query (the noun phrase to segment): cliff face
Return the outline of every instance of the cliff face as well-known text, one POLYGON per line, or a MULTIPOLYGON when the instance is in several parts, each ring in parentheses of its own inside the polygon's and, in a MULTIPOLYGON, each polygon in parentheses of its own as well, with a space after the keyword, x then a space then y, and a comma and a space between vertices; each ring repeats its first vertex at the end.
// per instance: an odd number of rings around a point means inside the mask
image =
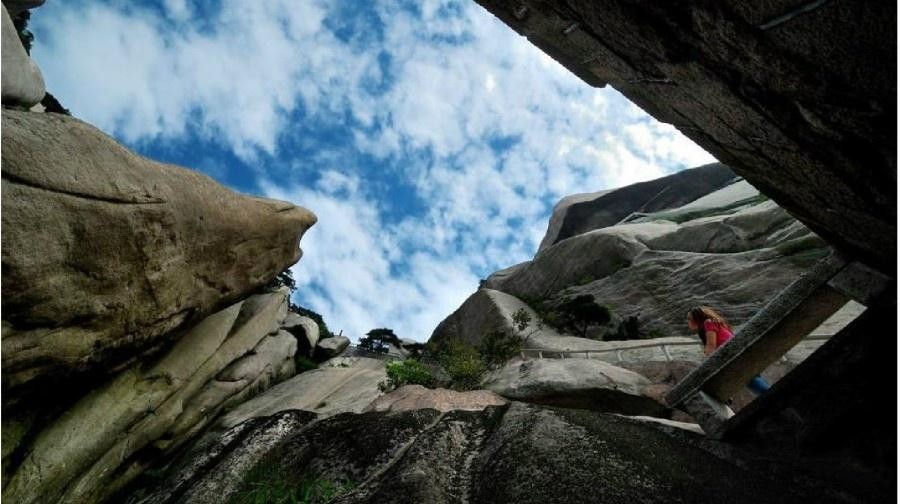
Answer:
MULTIPOLYGON (((714 305, 738 328, 744 322, 807 267, 828 252, 824 242, 745 181, 727 178, 718 186, 710 188, 708 167, 680 172, 679 185, 708 188, 706 193, 694 191, 694 201, 670 200, 674 206, 654 205, 655 211, 647 211, 647 199, 661 200, 644 189, 648 185, 671 189, 671 177, 609 191, 583 204, 600 214, 596 219, 576 205, 556 208, 544 242, 553 244, 542 248, 532 260, 490 275, 479 291, 437 328, 431 338, 437 342, 454 337, 475 344, 486 334, 507 322, 517 309, 535 310, 531 318, 541 318, 541 312, 554 311, 568 300, 584 295, 610 308, 618 320, 636 316, 645 336, 687 336, 685 312, 694 305, 714 305), (570 229, 584 229, 580 234, 559 240, 549 236, 561 229, 557 222, 574 222, 570 229), (606 201, 632 210, 615 222, 610 217, 612 211, 606 201)), ((564 333, 547 326, 530 328, 529 346, 555 350, 599 348, 602 342, 577 337, 585 334, 564 333)))
POLYGON ((582 234, 591 230, 615 225, 633 213, 647 213, 683 205, 724 186, 737 176, 727 167, 719 162, 680 172, 655 180, 634 184, 618 190, 568 196, 560 201, 554 208, 547 231, 539 247, 539 252, 564 239, 582 234))
MULTIPOLYGON (((224 412, 295 374, 299 341, 302 355, 311 355, 319 337, 315 322, 288 312, 288 289, 265 288, 281 272, 301 258, 300 238, 317 220, 310 211, 289 203, 237 194, 199 173, 139 157, 95 128, 67 115, 24 110, 45 97, 39 71, 27 56, 3 8, 2 215, 2 390, 3 394, 2 498, 14 502, 104 502, 155 462, 181 448, 224 412)), ((34 7, 35 2, 6 2, 11 11, 34 7)))
POLYGON ((711 2, 637 2, 618 0, 552 2, 543 0, 477 0, 484 7, 592 86, 611 85, 662 122, 672 124, 837 248, 892 274, 896 268, 896 44, 896 2, 869 1, 849 3, 790 1, 768 2, 721 1, 711 2))
POLYGON ((28 388, 41 389, 91 373, 108 373, 124 367, 140 355, 172 342, 176 331, 253 292, 300 258, 299 239, 315 221, 313 213, 288 203, 239 195, 196 172, 147 160, 126 150, 101 132, 79 120, 62 115, 4 110, 2 119, 3 319, 3 395, 7 405, 28 388))

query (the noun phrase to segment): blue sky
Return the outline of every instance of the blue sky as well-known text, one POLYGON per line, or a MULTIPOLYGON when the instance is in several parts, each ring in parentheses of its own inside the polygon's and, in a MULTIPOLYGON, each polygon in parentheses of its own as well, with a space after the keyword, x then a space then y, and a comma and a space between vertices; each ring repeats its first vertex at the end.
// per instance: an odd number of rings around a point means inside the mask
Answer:
POLYGON ((42 70, 48 88, 73 114, 110 134, 144 156, 200 170, 237 191, 292 201, 317 213, 320 222, 301 240, 304 257, 293 269, 299 288, 294 300, 323 314, 331 327, 355 338, 374 327, 392 327, 401 336, 426 341, 434 327, 477 288, 478 280, 496 270, 531 258, 545 231, 553 205, 563 196, 621 186, 712 161, 710 156, 669 126, 656 122, 614 90, 589 87, 472 1, 209 1, 165 0, 157 3, 53 1, 34 11, 30 27, 36 36, 32 55, 42 70))

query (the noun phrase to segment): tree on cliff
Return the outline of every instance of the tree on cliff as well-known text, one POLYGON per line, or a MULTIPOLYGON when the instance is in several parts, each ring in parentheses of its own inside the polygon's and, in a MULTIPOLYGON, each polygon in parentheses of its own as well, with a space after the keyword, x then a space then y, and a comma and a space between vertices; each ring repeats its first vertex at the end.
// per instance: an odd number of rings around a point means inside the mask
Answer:
POLYGON ((400 340, 392 330, 388 328, 377 328, 369 331, 365 337, 360 338, 358 345, 361 349, 375 353, 388 353, 390 346, 400 347, 400 340))
POLYGON ((611 320, 611 314, 608 308, 602 305, 597 304, 593 297, 588 294, 584 294, 569 299, 562 303, 558 308, 559 313, 566 327, 571 329, 586 338, 587 330, 590 326, 608 324, 611 320))

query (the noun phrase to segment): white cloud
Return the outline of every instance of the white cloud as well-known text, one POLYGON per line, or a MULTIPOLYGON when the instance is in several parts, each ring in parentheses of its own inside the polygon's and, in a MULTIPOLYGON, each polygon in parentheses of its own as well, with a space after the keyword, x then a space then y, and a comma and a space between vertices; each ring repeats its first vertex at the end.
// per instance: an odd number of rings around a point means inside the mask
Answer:
POLYGON ((303 239, 304 259, 293 268, 298 287, 298 299, 320 311, 333 331, 343 330, 346 335, 357 338, 374 327, 392 327, 398 335, 425 341, 438 322, 448 315, 447 309, 459 305, 476 288, 478 279, 464 264, 452 259, 421 252, 402 258, 393 254, 396 241, 403 239, 407 230, 403 225, 391 225, 376 210, 377 204, 365 195, 359 180, 346 180, 346 175, 337 175, 344 190, 342 196, 335 196, 331 188, 283 187, 264 180, 263 188, 270 197, 300 202, 315 210, 319 220, 303 239), (407 270, 399 274, 392 272, 392 264, 402 259, 407 270), (313 290, 314 286, 326 292, 325 296, 313 290))
MULTIPOLYGON (((354 337, 376 326, 392 326, 401 336, 422 339, 477 286, 477 276, 530 258, 544 233, 553 203, 568 194, 621 186, 713 160, 669 125, 658 124, 612 89, 592 89, 473 2, 431 0, 418 3, 418 15, 392 1, 373 4, 382 25, 380 38, 365 30, 352 30, 349 42, 330 30, 329 11, 341 4, 281 1, 253 3, 228 0, 201 21, 199 9, 181 0, 166 0, 163 12, 113 5, 58 3, 41 8, 33 18, 38 30, 34 53, 52 92, 75 114, 130 142, 181 138, 189 129, 213 140, 255 165, 264 193, 309 207, 320 221, 303 239, 304 259, 294 268, 303 301, 324 314, 331 327, 344 328, 354 337), (299 110, 306 124, 343 128, 346 145, 329 145, 301 160, 283 147, 297 125, 290 121, 299 110), (410 187, 425 209, 418 214, 395 215, 379 186, 394 177, 410 187), (306 185, 277 185, 276 169, 306 170, 306 185), (381 159, 385 166, 362 165, 353 156, 362 153, 381 159), (496 149, 491 142, 509 142, 510 148, 496 149), (309 167, 316 167, 317 178, 308 179, 309 167), (384 73, 378 60, 388 55, 384 73)), ((315 147, 315 135, 301 140, 315 147)))

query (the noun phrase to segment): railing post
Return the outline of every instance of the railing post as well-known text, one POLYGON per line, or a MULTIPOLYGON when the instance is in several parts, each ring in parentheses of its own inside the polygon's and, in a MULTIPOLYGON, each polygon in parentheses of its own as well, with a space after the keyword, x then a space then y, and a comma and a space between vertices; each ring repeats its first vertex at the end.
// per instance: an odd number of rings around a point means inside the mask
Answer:
POLYGON ((671 362, 673 359, 670 353, 669 352, 667 345, 664 344, 663 343, 662 348, 665 354, 666 358, 668 362, 671 362))
POLYGON ((539 359, 543 359, 543 353, 542 351, 538 351, 538 357, 539 359))

